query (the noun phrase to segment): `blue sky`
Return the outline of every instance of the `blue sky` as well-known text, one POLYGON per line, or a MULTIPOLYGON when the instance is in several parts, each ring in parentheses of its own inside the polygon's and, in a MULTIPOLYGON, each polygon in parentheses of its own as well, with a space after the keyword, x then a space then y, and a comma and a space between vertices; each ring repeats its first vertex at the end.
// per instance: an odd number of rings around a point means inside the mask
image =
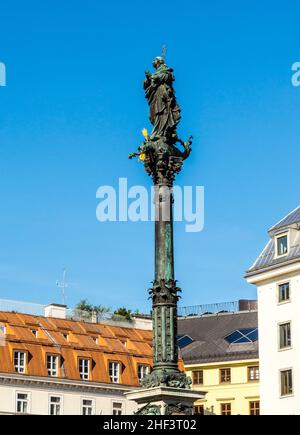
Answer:
POLYGON ((299 26, 300 2, 240 1, 126 1, 16 1, 12 0, 1 5, 0 30, 0 61, 6 63, 8 87, 0 88, 0 192, 1 202, 0 225, 0 298, 13 299, 44 303, 62 301, 54 282, 60 277, 63 267, 68 267, 69 280, 79 284, 67 290, 68 304, 72 306, 84 296, 93 303, 116 307, 122 305, 148 312, 147 290, 153 277, 153 223, 99 223, 95 218, 97 188, 102 184, 117 185, 119 177, 128 177, 128 185, 150 185, 151 181, 137 162, 128 160, 126 156, 140 144, 142 127, 149 127, 147 102, 144 98, 142 84, 144 69, 150 69, 152 57, 160 53, 162 44, 167 44, 167 63, 175 69, 177 98, 182 108, 181 136, 195 135, 193 151, 177 181, 179 185, 205 185, 205 229, 199 233, 186 233, 182 224, 175 224, 176 277, 183 290, 182 306, 255 297, 255 288, 246 284, 243 278, 244 273, 267 242, 267 228, 300 203, 299 187, 300 135, 300 89, 291 85, 291 65, 300 59, 299 26))

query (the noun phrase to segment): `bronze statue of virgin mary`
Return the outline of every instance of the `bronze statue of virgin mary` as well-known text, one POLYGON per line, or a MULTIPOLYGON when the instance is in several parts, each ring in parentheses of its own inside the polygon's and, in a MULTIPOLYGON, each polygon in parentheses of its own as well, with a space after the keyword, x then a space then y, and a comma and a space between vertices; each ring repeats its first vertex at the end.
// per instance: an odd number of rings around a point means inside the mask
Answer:
POLYGON ((145 95, 148 100, 150 108, 150 114, 149 116, 153 129, 150 136, 150 140, 153 141, 164 138, 169 142, 176 142, 177 135, 175 131, 181 117, 180 112, 180 108, 177 103, 173 86, 174 76, 173 69, 168 67, 165 63, 163 57, 156 57, 152 63, 156 71, 153 73, 146 71, 146 78, 144 82, 145 95))
POLYGON ((181 118, 181 110, 176 100, 173 84, 175 80, 172 67, 171 69, 165 64, 164 57, 156 57, 152 63, 155 69, 153 73, 146 71, 145 76, 144 85, 145 95, 149 105, 150 111, 149 117, 153 128, 149 137, 147 129, 143 129, 144 141, 139 147, 137 152, 133 152, 128 156, 131 158, 138 156, 144 163, 145 168, 148 174, 152 176, 155 184, 164 171, 164 183, 169 176, 168 182, 171 183, 175 176, 174 174, 179 172, 183 161, 190 155, 192 142, 192 135, 185 142, 177 136, 177 126, 181 118), (177 143, 181 144, 185 150, 181 151, 176 145, 177 143))

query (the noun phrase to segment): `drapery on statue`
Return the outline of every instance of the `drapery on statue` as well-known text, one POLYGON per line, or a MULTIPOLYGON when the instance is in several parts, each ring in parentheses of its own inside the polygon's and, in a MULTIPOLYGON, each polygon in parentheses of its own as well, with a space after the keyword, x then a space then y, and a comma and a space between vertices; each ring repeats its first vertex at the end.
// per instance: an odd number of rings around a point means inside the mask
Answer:
POLYGON ((174 140, 175 143, 177 137, 176 130, 177 125, 181 117, 180 112, 180 108, 176 101, 175 92, 173 88, 173 82, 175 78, 173 73, 173 69, 168 67, 165 63, 163 57, 156 57, 153 61, 153 67, 157 70, 153 73, 146 71, 146 78, 144 82, 145 95, 148 100, 150 108, 150 113, 149 117, 153 127, 150 139, 154 141, 158 139, 165 138, 170 141, 174 140))
MULTIPOLYGON (((168 67, 165 63, 164 57, 156 57, 152 63, 155 69, 154 73, 145 72, 146 78, 144 82, 145 96, 148 101, 150 110, 149 116, 153 129, 149 136, 146 129, 143 129, 144 142, 139 146, 138 151, 130 154, 129 159, 137 156, 144 161, 146 171, 156 179, 157 169, 163 167, 159 162, 162 158, 165 162, 165 168, 171 169, 172 165, 166 164, 167 158, 179 158, 184 160, 190 155, 192 140, 191 135, 186 142, 177 137, 177 126, 181 118, 181 110, 176 100, 175 93, 173 86, 174 79, 173 69, 168 67), (177 143, 181 144, 185 150, 181 151, 176 145, 177 143)), ((179 167, 177 164, 173 171, 175 173, 179 173, 179 167)))

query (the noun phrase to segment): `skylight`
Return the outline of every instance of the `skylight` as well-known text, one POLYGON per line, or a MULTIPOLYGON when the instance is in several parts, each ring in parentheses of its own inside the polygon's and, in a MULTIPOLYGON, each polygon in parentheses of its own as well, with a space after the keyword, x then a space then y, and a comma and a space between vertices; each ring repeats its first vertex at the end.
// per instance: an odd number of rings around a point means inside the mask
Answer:
POLYGON ((244 328, 235 331, 230 334, 224 338, 228 343, 233 344, 249 343, 254 342, 258 340, 258 328, 244 328))
POLYGON ((189 335, 182 335, 177 337, 177 344, 179 348, 183 348, 188 345, 194 341, 189 335))

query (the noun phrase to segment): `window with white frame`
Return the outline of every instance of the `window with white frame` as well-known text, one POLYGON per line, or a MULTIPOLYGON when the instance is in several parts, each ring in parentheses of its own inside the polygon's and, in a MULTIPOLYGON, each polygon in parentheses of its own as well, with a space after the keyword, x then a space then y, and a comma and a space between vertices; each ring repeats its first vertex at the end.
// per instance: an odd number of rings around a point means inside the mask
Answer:
POLYGON ((0 334, 4 334, 2 335, 6 334, 6 328, 4 324, 0 324, 0 334))
POLYGON ((281 390, 281 395, 282 397, 292 395, 293 393, 293 376, 292 369, 287 369, 289 370, 283 370, 280 372, 281 390))
POLYGON ((52 415, 61 415, 62 413, 62 398, 59 396, 50 396, 49 401, 49 414, 52 415))
POLYGON ((149 374, 150 373, 150 369, 149 365, 138 364, 138 376, 139 382, 141 382, 143 378, 149 374))
POLYGON ((92 399, 82 399, 81 404, 81 415, 93 415, 95 414, 94 409, 95 405, 94 404, 94 400, 92 399))
POLYGON ((48 354, 46 358, 46 363, 48 374, 49 376, 56 377, 58 376, 58 355, 52 355, 48 354))
POLYGON ((29 393, 19 392, 17 392, 16 395, 16 413, 21 414, 25 414, 29 413, 29 393))
POLYGON ((123 406, 122 403, 117 402, 113 402, 112 413, 114 415, 122 415, 123 406))
POLYGON ((83 358, 79 358, 79 370, 80 378, 84 380, 88 380, 90 376, 90 360, 88 359, 83 358))
POLYGON ((290 322, 286 322, 279 325, 279 348, 282 349, 288 348, 291 347, 291 324, 290 322))
POLYGON ((278 302, 280 303, 285 302, 290 300, 290 284, 291 283, 287 282, 278 285, 278 302))
POLYGON ((259 368, 259 366, 251 366, 249 367, 248 368, 248 381, 259 381, 260 377, 259 368))
POLYGON ((284 235, 283 235, 276 237, 276 252, 277 256, 282 256, 287 254, 288 252, 288 235, 286 234, 284 235))
POLYGON ((119 383, 120 375, 120 363, 118 362, 110 361, 109 364, 109 373, 110 381, 113 383, 119 383))
POLYGON ((14 351, 14 367, 17 373, 25 373, 26 367, 26 353, 21 351, 14 351))

